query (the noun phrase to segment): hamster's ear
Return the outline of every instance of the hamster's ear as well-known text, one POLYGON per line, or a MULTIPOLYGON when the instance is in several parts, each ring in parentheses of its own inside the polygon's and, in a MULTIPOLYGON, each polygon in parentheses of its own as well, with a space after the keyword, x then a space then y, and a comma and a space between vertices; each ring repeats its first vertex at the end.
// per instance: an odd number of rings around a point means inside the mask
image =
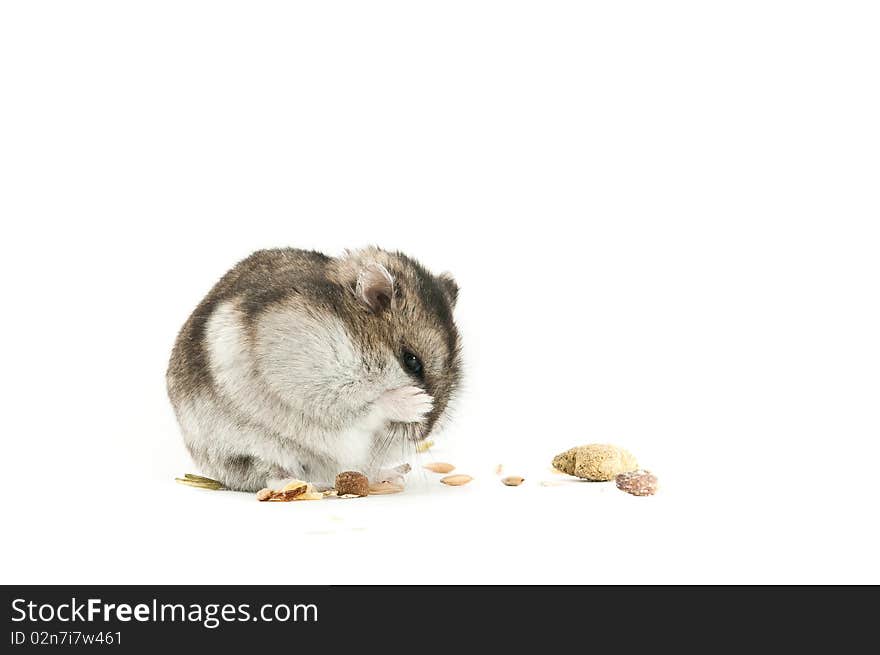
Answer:
POLYGON ((394 295, 394 281, 391 275, 384 266, 375 262, 366 265, 360 272, 357 279, 355 291, 359 299, 374 313, 380 313, 391 305, 394 295))
POLYGON ((448 271, 440 274, 438 279, 447 297, 452 308, 454 308, 456 304, 459 291, 458 285, 452 276, 448 271))

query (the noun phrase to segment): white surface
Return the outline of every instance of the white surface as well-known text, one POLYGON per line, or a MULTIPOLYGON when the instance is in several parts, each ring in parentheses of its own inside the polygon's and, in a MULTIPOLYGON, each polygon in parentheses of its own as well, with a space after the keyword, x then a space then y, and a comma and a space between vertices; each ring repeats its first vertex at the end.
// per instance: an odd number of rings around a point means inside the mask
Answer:
POLYGON ((878 10, 873 3, 792 2, 660 3, 446 2, 429 8, 411 3, 321 3, 298 9, 287 3, 4 3, 0 9, 0 215, 3 219, 2 539, 2 583, 880 582, 877 559, 880 327, 878 243, 880 122, 878 10), (197 491, 172 482, 190 470, 164 391, 164 369, 176 331, 211 284, 234 262, 258 247, 291 245, 333 252, 368 243, 404 249, 437 270, 451 269, 463 288, 457 314, 466 346, 467 384, 454 422, 434 455, 477 477, 469 487, 447 488, 421 473, 400 496, 266 506, 242 494, 197 491), (556 451, 597 440, 625 445, 662 479, 662 494, 632 499, 608 485, 539 486, 556 451), (521 488, 503 488, 492 473, 498 462, 529 479, 521 488))

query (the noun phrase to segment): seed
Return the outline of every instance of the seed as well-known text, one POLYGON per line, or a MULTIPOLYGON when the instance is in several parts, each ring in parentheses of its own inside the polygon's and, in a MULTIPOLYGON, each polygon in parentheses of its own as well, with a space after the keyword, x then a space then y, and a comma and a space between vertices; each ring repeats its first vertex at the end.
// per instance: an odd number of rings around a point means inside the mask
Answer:
POLYGON ((507 486, 519 486, 524 482, 524 478, 520 476, 508 476, 502 479, 502 483, 507 486))
POLYGON ((267 501, 276 502, 288 502, 296 500, 314 500, 323 498, 323 494, 316 493, 312 485, 306 482, 299 480, 293 480, 277 491, 267 488, 261 489, 256 496, 259 501, 263 502, 267 501))
POLYGON ((296 501, 311 500, 320 500, 324 498, 324 494, 319 492, 307 492, 302 494, 295 498, 296 501))
POLYGON ((426 439, 418 444, 416 447, 417 452, 421 453, 430 450, 434 445, 434 440, 426 439))
POLYGON ((404 486, 385 481, 369 486, 369 495, 380 495, 398 493, 404 491, 404 486))
POLYGON ((435 462, 424 465, 424 468, 430 471, 437 473, 448 473, 455 469, 455 466, 451 464, 443 462, 435 462))
POLYGON ((273 491, 268 500, 274 502, 289 502, 297 499, 305 493, 306 493, 306 486, 302 486, 297 488, 289 490, 273 491))
POLYGON ((445 477, 440 480, 444 484, 452 486, 460 486, 469 483, 473 479, 471 476, 463 474, 457 474, 455 475, 450 475, 445 477))

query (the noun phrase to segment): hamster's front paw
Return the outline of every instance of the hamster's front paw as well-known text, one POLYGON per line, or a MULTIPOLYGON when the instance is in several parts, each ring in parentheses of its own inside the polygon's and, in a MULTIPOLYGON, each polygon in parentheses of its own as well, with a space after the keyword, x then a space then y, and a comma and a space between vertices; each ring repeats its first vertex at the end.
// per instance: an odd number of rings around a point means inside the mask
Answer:
POLYGON ((433 398, 422 389, 415 386, 407 386, 387 391, 380 396, 377 403, 386 417, 393 422, 412 423, 420 422, 431 410, 433 406, 433 398))

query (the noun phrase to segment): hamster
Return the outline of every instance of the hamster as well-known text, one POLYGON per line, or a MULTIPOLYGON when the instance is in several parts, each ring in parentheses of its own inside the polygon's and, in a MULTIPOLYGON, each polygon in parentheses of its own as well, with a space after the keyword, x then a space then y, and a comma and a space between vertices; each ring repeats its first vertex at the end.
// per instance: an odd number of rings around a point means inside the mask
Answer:
POLYGON ((255 491, 293 477, 329 487, 341 470, 359 470, 376 477, 383 467, 406 459, 441 420, 461 381, 460 336, 452 315, 460 289, 448 273, 436 276, 405 254, 369 247, 333 258, 317 252, 288 248, 257 251, 231 269, 202 300, 178 333, 167 372, 167 388, 187 449, 202 472, 234 490, 255 491))

